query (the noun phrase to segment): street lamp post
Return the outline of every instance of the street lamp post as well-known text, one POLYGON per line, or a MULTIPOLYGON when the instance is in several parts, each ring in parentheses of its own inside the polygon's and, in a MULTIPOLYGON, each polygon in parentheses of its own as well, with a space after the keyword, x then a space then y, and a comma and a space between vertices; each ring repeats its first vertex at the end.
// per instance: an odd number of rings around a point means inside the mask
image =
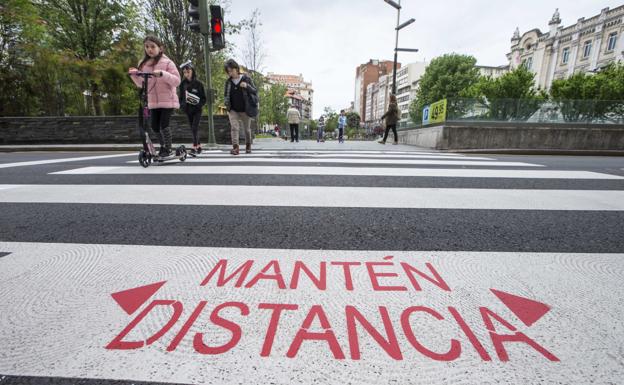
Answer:
POLYGON ((394 57, 393 68, 393 72, 392 93, 396 96, 396 79, 397 71, 398 55, 398 51, 413 52, 419 52, 415 49, 398 48, 398 41, 399 31, 405 27, 415 22, 415 19, 412 18, 400 25, 400 11, 401 9, 400 0, 398 0, 398 3, 392 0, 383 0, 388 4, 397 9, 397 25, 395 29, 396 31, 394 57))

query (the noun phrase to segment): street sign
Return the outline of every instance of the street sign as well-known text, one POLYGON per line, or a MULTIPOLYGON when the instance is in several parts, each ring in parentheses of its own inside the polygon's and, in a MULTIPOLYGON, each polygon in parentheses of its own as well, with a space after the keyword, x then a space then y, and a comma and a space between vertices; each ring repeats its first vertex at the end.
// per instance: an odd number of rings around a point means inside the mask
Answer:
POLYGON ((435 103, 431 104, 429 112, 430 112, 429 124, 442 123, 446 120, 447 108, 447 99, 442 100, 435 103))

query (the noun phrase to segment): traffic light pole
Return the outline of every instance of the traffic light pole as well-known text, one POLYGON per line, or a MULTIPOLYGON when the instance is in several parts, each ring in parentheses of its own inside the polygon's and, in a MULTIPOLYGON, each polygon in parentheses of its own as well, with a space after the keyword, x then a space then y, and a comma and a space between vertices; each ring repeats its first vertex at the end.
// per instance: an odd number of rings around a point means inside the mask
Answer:
POLYGON ((215 92, 212 87, 211 70, 211 49, 217 50, 225 48, 225 41, 223 29, 223 9, 219 6, 209 5, 207 0, 189 0, 189 8, 188 12, 189 20, 188 25, 191 31, 202 35, 204 52, 204 56, 207 90, 208 124, 209 128, 208 137, 208 144, 209 148, 216 148, 215 132, 214 125, 214 112, 215 92), (209 42, 210 37, 213 43, 209 42), (211 16, 209 19, 209 11, 211 16))
POLYGON ((214 101, 215 97, 212 86, 211 73, 211 60, 210 49, 209 36, 206 34, 202 34, 203 41, 204 45, 204 53, 205 69, 206 73, 208 94, 207 98, 208 116, 208 125, 209 129, 208 138, 208 144, 209 148, 216 148, 216 143, 214 127, 213 110, 214 101))

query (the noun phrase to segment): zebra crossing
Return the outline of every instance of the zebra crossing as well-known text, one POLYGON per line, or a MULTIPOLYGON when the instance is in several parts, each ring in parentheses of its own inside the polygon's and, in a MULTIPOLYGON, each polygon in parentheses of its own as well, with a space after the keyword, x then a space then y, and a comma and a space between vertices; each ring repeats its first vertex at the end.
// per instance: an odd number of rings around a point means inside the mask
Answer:
POLYGON ((0 162, 0 314, 0 382, 17 383, 49 378, 80 384, 155 382, 193 384, 225 383, 276 384, 307 383, 617 383, 624 375, 624 311, 617 301, 624 295, 624 244, 621 227, 624 222, 624 172, 616 166, 580 167, 562 159, 453 154, 414 149, 380 150, 365 147, 342 150, 318 148, 290 149, 265 147, 233 158, 224 150, 210 151, 188 160, 143 169, 133 153, 0 162))

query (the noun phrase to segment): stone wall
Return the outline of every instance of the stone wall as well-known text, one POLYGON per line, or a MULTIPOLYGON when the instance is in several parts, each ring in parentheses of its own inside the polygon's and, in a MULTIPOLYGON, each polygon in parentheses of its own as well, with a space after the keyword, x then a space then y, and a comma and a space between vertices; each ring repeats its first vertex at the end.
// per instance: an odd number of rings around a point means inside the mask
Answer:
MULTIPOLYGON (((0 145, 25 144, 97 144, 120 143, 140 143, 137 118, 133 116, 111 116, 109 117, 0 117, 0 145)), ((192 142, 192 137, 187 118, 183 115, 174 115, 171 120, 174 142, 192 142)), ((220 144, 230 143, 231 137, 229 123, 226 116, 214 116, 216 142, 220 144)), ((206 144, 208 136, 208 124, 205 115, 200 124, 200 141, 206 144)))

